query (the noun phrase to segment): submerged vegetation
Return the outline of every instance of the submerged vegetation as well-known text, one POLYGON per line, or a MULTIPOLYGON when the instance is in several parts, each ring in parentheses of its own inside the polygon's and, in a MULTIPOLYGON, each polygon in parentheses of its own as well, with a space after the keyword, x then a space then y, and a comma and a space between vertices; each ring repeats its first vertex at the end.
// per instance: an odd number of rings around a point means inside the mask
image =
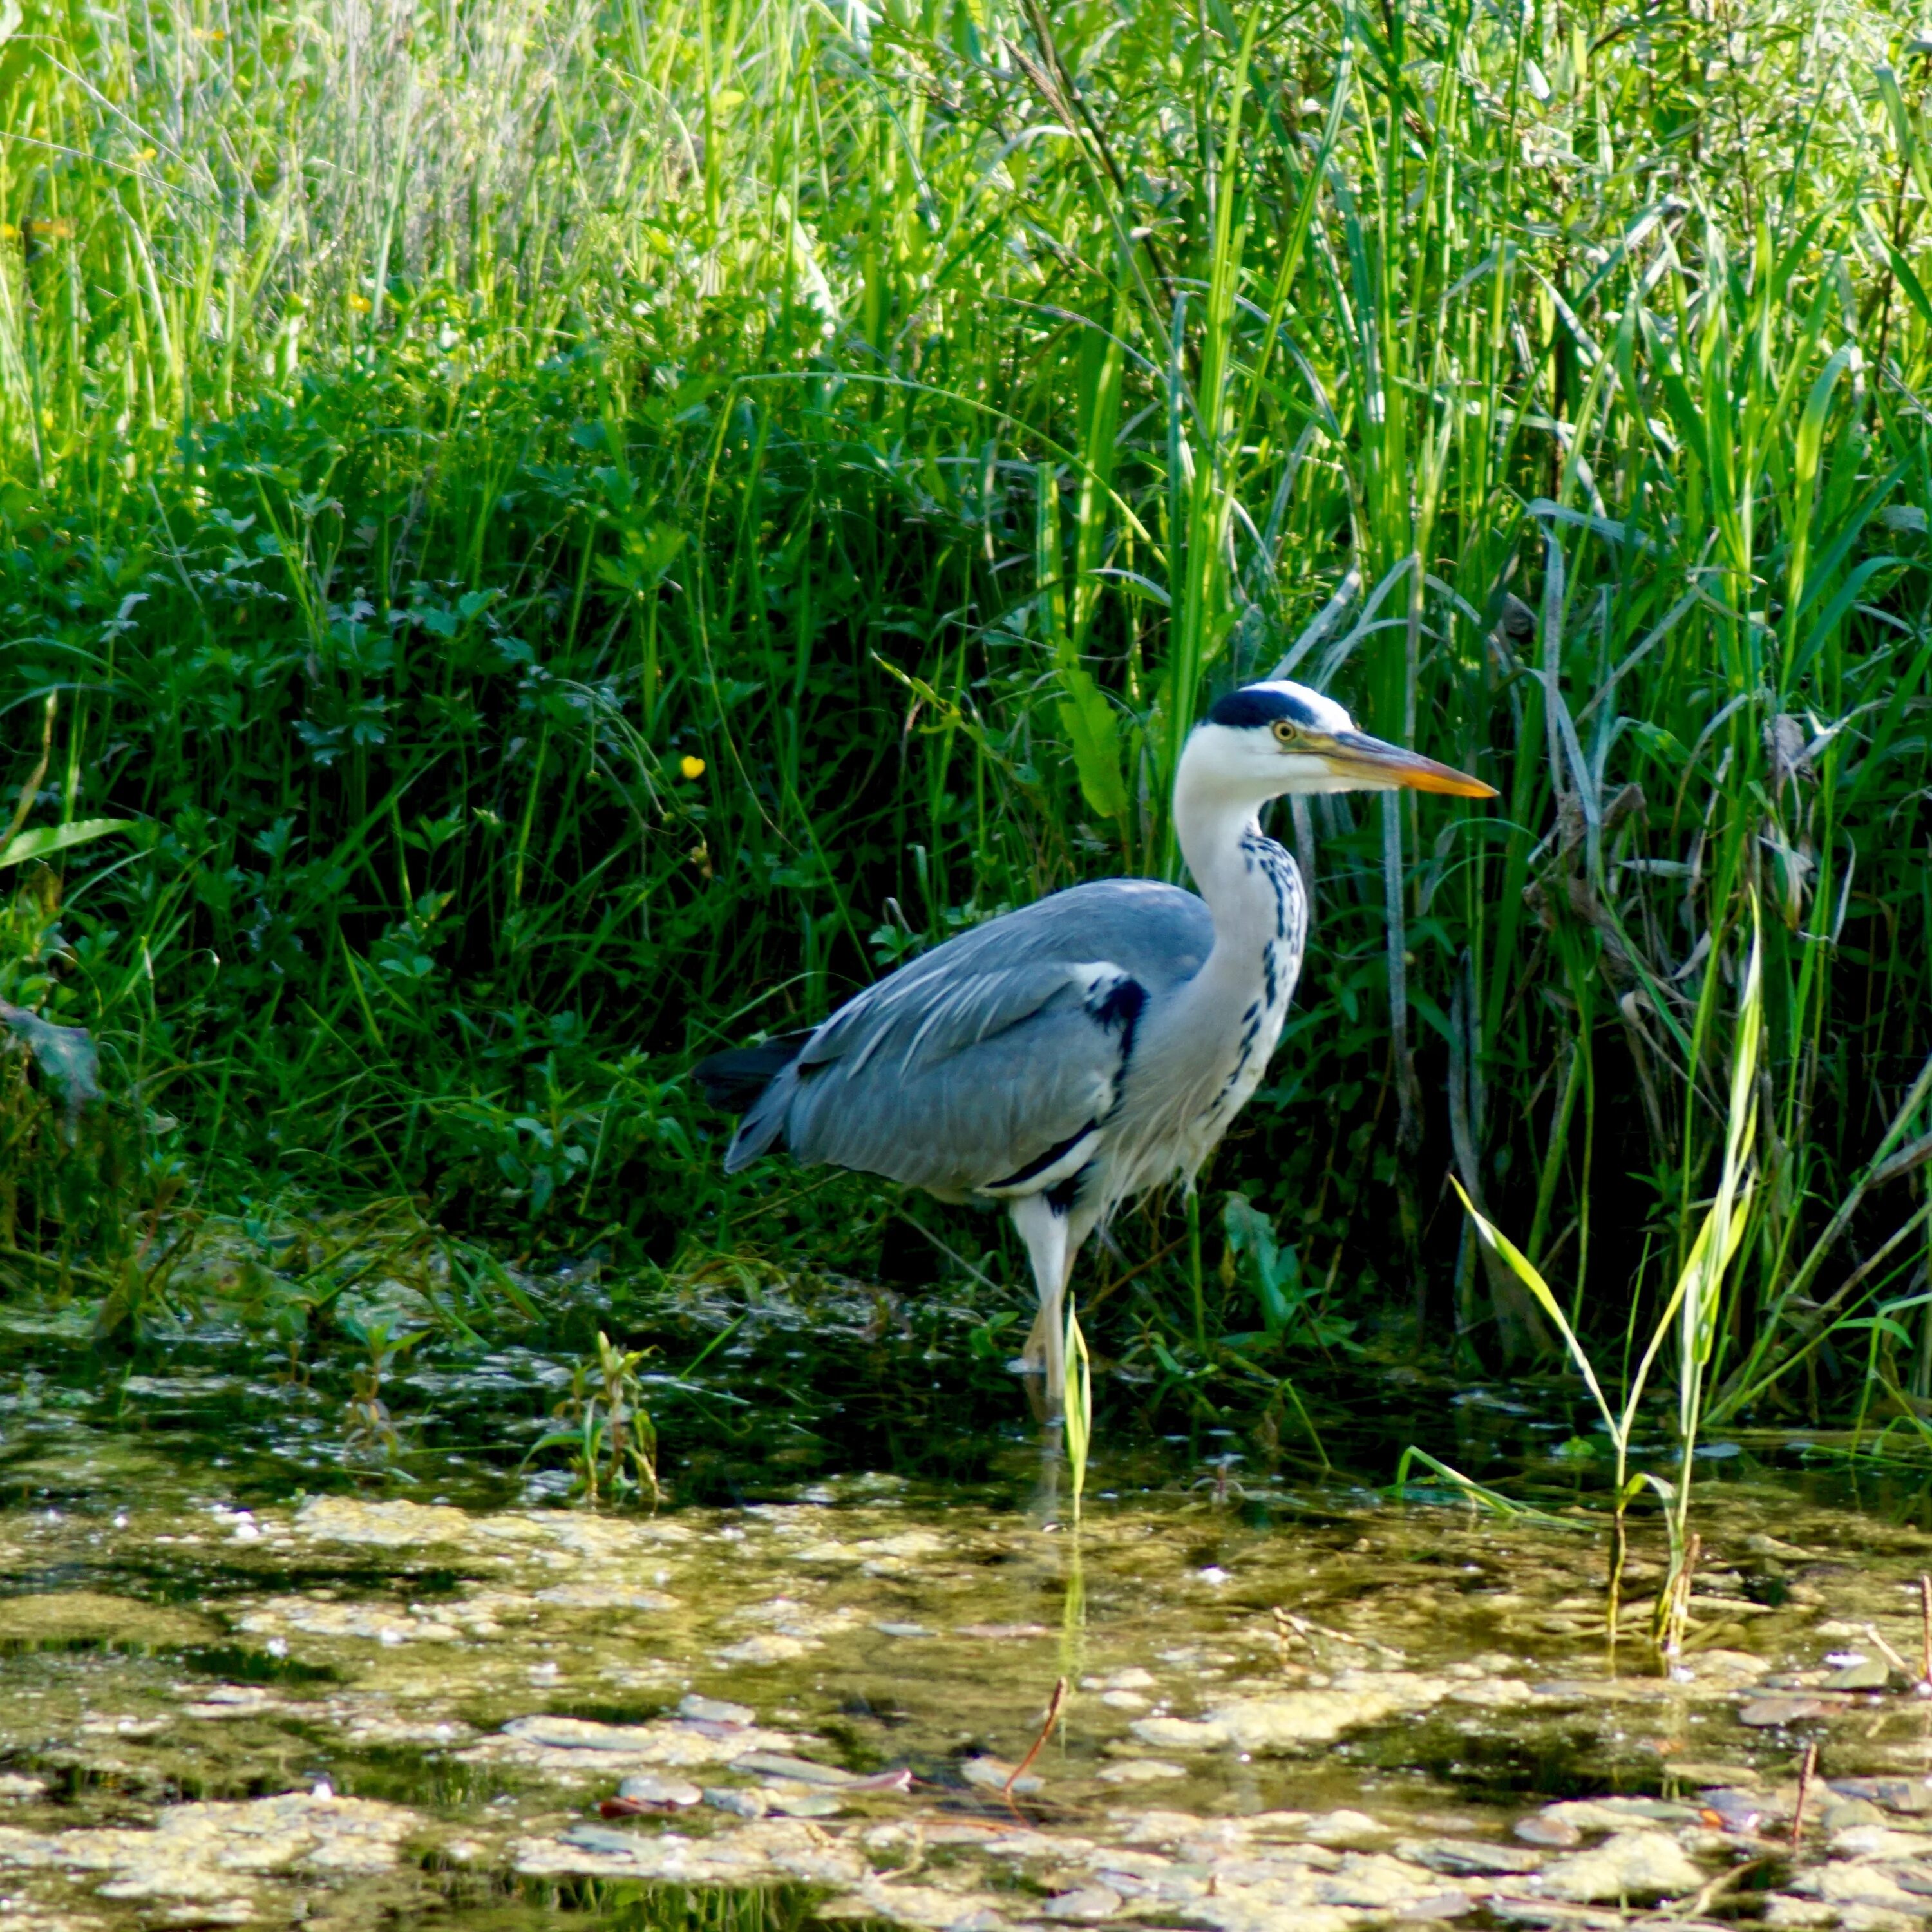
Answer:
MULTIPOLYGON (((1010 1353, 1025 1274, 995 1225, 842 1178, 718 1174, 719 1127, 683 1078, 698 1052, 813 1018, 865 979, 966 923, 1086 875, 1177 866, 1165 803, 1178 741, 1214 688, 1278 667, 1348 700, 1366 725, 1492 779, 1497 807, 1332 799, 1282 817, 1316 896, 1312 956, 1274 1075, 1216 1162, 1204 1276, 1170 1202, 1120 1228, 1123 1260, 1081 1307, 1096 1352, 1201 1404, 1249 1390, 1270 1441, 1306 1426, 1296 1362, 1374 1353, 1419 1331, 1462 1371, 1554 1362, 1559 1326, 1632 1368, 1653 1330, 1687 1390, 1684 1426, 1853 1418, 1923 1434, 1932 1408, 1928 728, 1932 47, 1884 8, 1525 1, 1220 5, 600 0, 108 8, 19 0, 0 52, 0 702, 22 803, 0 949, 0 1276, 98 1298, 104 1330, 130 1333, 183 1294, 181 1256, 218 1230, 237 1301, 297 1353, 375 1252, 454 1333, 531 1312, 520 1262, 586 1256, 638 1279, 821 1272, 976 1296, 976 1354, 1010 1353), (355 1240, 290 1228, 369 1203, 388 1234, 355 1240), (1477 1238, 1450 1180, 1521 1254, 1477 1238)), ((568 1418, 583 1481, 656 1487, 616 1328, 568 1418)), ((365 1340, 360 1427, 380 1444, 386 1330, 365 1340)))

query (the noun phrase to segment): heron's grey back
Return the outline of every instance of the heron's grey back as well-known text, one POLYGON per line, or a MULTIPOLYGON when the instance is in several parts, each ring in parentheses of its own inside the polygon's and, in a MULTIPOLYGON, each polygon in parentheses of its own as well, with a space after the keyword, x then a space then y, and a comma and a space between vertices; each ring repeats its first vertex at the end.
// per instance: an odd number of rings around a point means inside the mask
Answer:
POLYGON ((828 1018, 746 1114, 725 1161, 734 1172, 782 1138, 803 1165, 832 1162, 956 1196, 991 1186, 1021 1172, 1102 1119, 1112 1107, 1142 1004, 1161 998, 1200 969, 1214 944, 1212 920, 1203 901, 1180 888, 1145 880, 1114 880, 1071 888, 963 933, 861 992, 828 1018))

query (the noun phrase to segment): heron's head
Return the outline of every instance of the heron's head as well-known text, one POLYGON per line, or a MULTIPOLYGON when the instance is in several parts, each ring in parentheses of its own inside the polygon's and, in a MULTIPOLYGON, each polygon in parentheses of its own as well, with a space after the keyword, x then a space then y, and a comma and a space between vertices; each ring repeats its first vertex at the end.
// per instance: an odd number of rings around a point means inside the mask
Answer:
POLYGON ((1190 776, 1213 788, 1250 796, 1256 804, 1278 796, 1404 788, 1474 798, 1494 796, 1495 789, 1480 779, 1359 731, 1346 710, 1331 699, 1294 682, 1276 681, 1250 684, 1231 691, 1218 700, 1188 740, 1185 760, 1190 776))

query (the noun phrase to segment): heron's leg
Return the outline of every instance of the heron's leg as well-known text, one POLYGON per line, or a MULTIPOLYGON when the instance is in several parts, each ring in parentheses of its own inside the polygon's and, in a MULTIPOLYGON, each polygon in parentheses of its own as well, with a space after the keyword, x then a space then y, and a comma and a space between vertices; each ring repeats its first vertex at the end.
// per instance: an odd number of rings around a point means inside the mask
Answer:
POLYGON ((1016 1199, 1012 1210, 1013 1222, 1028 1249, 1040 1303, 1040 1312, 1022 1359, 1030 1373, 1036 1360, 1044 1370, 1046 1411, 1049 1419, 1058 1418, 1064 1404, 1064 1331, 1062 1313, 1064 1294, 1076 1252, 1070 1240, 1069 1216, 1041 1194, 1016 1199))
POLYGON ((1046 1354, 1047 1324, 1043 1310, 1036 1314, 1021 1353, 1011 1366, 1021 1372, 1030 1375, 1043 1372, 1046 1354))

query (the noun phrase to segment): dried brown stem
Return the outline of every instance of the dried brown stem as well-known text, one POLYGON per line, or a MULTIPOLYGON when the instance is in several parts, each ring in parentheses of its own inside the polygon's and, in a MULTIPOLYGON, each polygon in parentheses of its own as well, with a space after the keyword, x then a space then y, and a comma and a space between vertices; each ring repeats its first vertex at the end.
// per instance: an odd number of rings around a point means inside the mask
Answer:
POLYGON ((1032 1744, 1002 1787, 1002 1795, 1010 1799, 1014 1784, 1028 1772, 1056 1727, 1068 1695, 1069 1682, 1064 1676, 1057 1679, 1041 1728, 1032 1744))
POLYGON ((1798 1848, 1802 1831, 1804 1813, 1816 1765, 1819 1749, 1815 1740, 1807 1743, 1800 1768, 1798 1784, 1791 1828, 1790 1843, 1794 1853, 1798 1848))
POLYGON ((1922 1666, 1920 1682, 1932 1684, 1932 1575, 1922 1574, 1920 1582, 1922 1606, 1922 1666))

